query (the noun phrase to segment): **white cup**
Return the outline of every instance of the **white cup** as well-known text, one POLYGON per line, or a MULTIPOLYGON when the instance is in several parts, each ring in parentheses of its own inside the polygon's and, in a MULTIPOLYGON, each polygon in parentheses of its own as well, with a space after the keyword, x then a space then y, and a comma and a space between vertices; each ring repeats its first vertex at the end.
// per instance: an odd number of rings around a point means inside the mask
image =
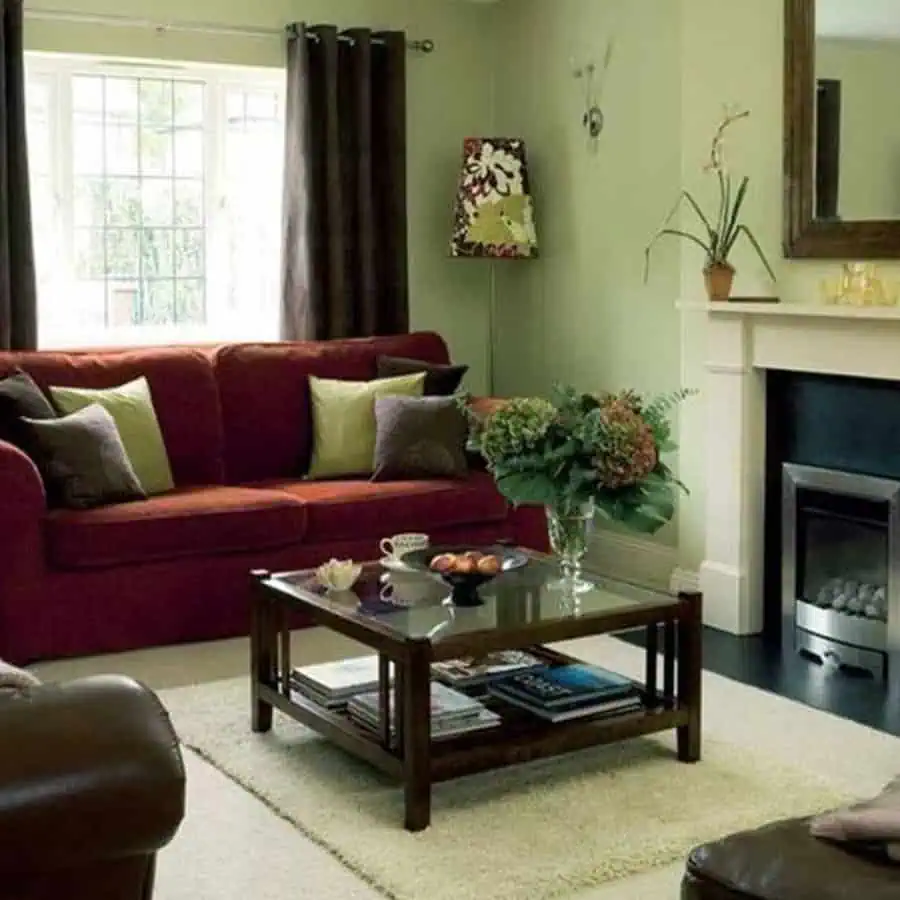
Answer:
POLYGON ((430 542, 429 535, 422 533, 404 533, 381 539, 379 546, 381 551, 386 558, 398 561, 407 553, 427 548, 430 542))

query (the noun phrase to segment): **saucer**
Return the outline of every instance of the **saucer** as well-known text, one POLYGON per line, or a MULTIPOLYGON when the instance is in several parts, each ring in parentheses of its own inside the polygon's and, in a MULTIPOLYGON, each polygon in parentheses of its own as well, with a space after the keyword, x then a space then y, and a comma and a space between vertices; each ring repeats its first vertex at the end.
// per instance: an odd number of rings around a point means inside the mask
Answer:
POLYGON ((392 572, 404 572, 406 573, 416 571, 400 559, 389 557, 383 557, 379 562, 382 567, 392 572))

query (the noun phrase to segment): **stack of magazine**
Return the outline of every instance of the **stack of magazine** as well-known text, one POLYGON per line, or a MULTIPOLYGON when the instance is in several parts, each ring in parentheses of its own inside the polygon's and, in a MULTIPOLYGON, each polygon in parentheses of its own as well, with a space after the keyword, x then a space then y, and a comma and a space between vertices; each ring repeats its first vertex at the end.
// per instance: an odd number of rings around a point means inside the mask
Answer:
POLYGON ((629 679, 600 667, 584 664, 548 665, 525 672, 511 674, 491 682, 488 688, 489 693, 511 705, 522 708, 547 721, 560 722, 591 716, 608 715, 619 715, 640 710, 642 706, 638 689, 629 679))
MULTIPOLYGON (((434 680, 431 684, 431 739, 449 738, 492 727, 500 723, 500 717, 488 709, 479 701, 434 680)), ((347 711, 351 718, 366 729, 381 732, 380 698, 377 690, 355 696, 348 702, 347 711)), ((391 711, 391 735, 395 737, 395 719, 393 705, 391 711)))
POLYGON ((351 698, 362 693, 377 691, 379 676, 378 657, 374 655, 352 658, 338 661, 307 666, 292 669, 290 680, 291 690, 329 709, 340 709, 346 707, 351 698))
POLYGON ((497 679, 510 674, 535 670, 543 667, 543 661, 533 654, 519 650, 502 650, 485 654, 479 657, 462 658, 434 663, 431 668, 434 677, 448 685, 458 688, 470 688, 484 686, 497 679))

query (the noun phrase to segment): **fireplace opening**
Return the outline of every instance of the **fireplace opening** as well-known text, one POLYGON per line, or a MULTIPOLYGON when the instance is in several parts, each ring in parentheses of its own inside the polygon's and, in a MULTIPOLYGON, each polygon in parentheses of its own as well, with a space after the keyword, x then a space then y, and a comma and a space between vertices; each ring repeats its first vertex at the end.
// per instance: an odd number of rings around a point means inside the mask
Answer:
POLYGON ((898 540, 897 523, 900 482, 820 468, 783 464, 782 524, 783 544, 781 558, 783 611, 796 649, 819 662, 845 668, 864 670, 882 678, 886 673, 892 556, 898 540))
POLYGON ((798 652, 818 662, 885 676, 890 653, 900 650, 900 452, 900 384, 885 381, 770 370, 767 374, 765 552, 765 632, 798 652))

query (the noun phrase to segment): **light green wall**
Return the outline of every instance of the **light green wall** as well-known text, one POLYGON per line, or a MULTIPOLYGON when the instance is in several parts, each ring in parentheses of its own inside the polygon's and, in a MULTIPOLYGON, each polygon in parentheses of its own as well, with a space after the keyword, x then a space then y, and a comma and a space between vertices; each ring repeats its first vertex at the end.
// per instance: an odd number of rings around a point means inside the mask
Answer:
MULTIPOLYGON (((780 276, 774 289, 758 259, 745 246, 737 249, 735 295, 779 294, 784 302, 818 302, 823 279, 835 277, 839 263, 785 262, 781 255, 783 43, 783 0, 503 0, 498 10, 497 121, 500 132, 520 132, 529 141, 544 257, 540 262, 498 267, 501 332, 500 385, 505 393, 545 390, 554 379, 570 379, 587 388, 614 388, 627 385, 643 390, 666 390, 679 385, 704 389, 706 349, 705 312, 676 310, 676 305, 703 302, 702 252, 687 244, 662 248, 647 288, 640 283, 641 250, 682 185, 711 203, 715 200, 714 184, 701 172, 726 103, 751 109, 752 115, 729 133, 728 158, 734 171, 752 178, 744 214, 780 276), (596 155, 588 153, 580 127, 582 84, 571 78, 572 59, 601 58, 611 35, 619 37, 603 103, 609 120, 596 155)), ((661 538, 678 543, 680 565, 695 570, 704 557, 705 471, 717 462, 706 458, 705 441, 709 428, 702 396, 682 408, 679 470, 692 492, 681 504, 676 531, 661 538)), ((898 277, 897 266, 885 267, 886 275, 898 277)))
POLYGON ((840 80, 842 98, 839 215, 849 220, 897 218, 900 214, 900 116, 878 111, 892 111, 900 78, 900 43, 891 41, 820 39, 816 41, 816 76, 840 80))
MULTIPOLYGON (((163 22, 183 21, 219 24, 223 26, 279 29, 288 22, 300 20, 406 29, 410 37, 434 39, 438 48, 431 56, 410 55, 408 72, 410 265, 412 326, 437 330, 448 339, 454 356, 471 364, 470 387, 477 392, 484 388, 490 269, 449 259, 447 250, 452 223, 452 207, 463 137, 491 130, 492 114, 491 10, 476 4, 436 0, 206 0, 31 0, 30 9, 48 8, 89 14, 126 16, 163 22)), ((280 37, 251 37, 173 33, 161 35, 142 29, 27 20, 26 47, 32 50, 273 66, 283 66, 283 45, 280 37)))
MULTIPOLYGON (((680 0, 508 0, 498 9, 501 56, 497 71, 497 131, 523 136, 529 149, 541 251, 540 261, 497 265, 500 346, 498 379, 501 393, 544 392, 556 381, 570 382, 588 390, 630 388, 651 392, 673 390, 679 383, 679 320, 673 301, 680 283, 680 252, 676 243, 660 243, 647 286, 643 282, 643 247, 677 197, 680 181, 680 0), (573 76, 574 67, 595 60, 601 69, 609 39, 615 40, 610 69, 596 79, 607 128, 594 148, 582 126, 586 84, 573 76)), ((660 538, 674 542, 674 528, 660 538)))

